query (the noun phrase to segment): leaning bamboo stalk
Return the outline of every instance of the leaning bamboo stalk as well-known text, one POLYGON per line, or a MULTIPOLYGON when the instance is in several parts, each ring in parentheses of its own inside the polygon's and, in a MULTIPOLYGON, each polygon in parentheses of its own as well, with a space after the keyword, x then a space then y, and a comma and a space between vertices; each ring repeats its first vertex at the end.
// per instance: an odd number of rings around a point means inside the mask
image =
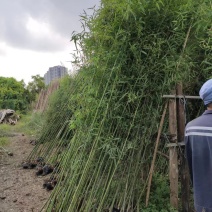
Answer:
POLYGON ((160 138, 161 134, 164 121, 167 109, 168 103, 169 102, 166 102, 162 116, 160 123, 158 132, 155 146, 154 153, 152 161, 150 170, 149 175, 148 185, 147 189, 146 202, 146 208, 148 205, 150 193, 150 189, 151 187, 152 177, 153 175, 155 162, 158 148, 160 138))
POLYGON ((169 156, 160 151, 158 151, 156 152, 165 158, 169 160, 169 156))

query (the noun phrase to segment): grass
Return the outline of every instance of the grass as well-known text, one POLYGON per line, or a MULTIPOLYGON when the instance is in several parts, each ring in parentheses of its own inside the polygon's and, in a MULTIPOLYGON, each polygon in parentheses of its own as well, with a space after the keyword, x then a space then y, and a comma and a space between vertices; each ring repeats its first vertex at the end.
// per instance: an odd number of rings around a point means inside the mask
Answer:
POLYGON ((18 133, 24 134, 28 136, 32 136, 35 137, 39 136, 39 133, 42 128, 42 114, 38 113, 29 113, 25 115, 21 115, 21 119, 18 121, 16 125, 2 124, 0 124, 0 146, 2 146, 3 147, 8 145, 11 137, 15 136, 18 133))
POLYGON ((6 124, 1 124, 0 127, 0 134, 3 134, 1 133, 6 131, 7 133, 10 129, 11 128, 10 125, 6 124))
POLYGON ((21 133, 26 135, 35 137, 39 136, 40 131, 42 128, 42 114, 38 113, 29 113, 25 115, 21 115, 21 119, 15 124, 17 125, 1 124, 0 125, 0 145, 8 142, 9 137, 12 137, 18 133, 21 133))
POLYGON ((9 142, 9 135, 11 130, 11 126, 6 124, 0 124, 0 146, 3 147, 7 146, 9 142))
POLYGON ((0 137, 0 146, 3 147, 7 146, 9 142, 9 138, 7 137, 0 137))
POLYGON ((21 121, 19 127, 17 124, 17 128, 18 126, 20 130, 21 128, 23 132, 28 135, 32 135, 36 137, 38 137, 39 136, 44 124, 43 114, 38 112, 34 113, 27 114, 26 116, 23 116, 23 121, 21 121))

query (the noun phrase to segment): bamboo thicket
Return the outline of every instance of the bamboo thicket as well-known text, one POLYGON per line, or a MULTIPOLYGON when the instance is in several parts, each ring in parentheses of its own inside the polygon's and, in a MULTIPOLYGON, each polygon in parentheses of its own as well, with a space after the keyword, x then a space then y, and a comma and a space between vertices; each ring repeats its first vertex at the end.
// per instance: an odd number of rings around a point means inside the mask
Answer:
MULTIPOLYGON (((45 211, 111 211, 116 207, 123 211, 170 211, 167 175, 168 160, 161 155, 157 156, 152 187, 153 191, 150 197, 150 209, 145 208, 145 197, 148 175, 154 150, 154 145, 164 105, 163 94, 169 94, 175 87, 177 83, 182 82, 187 95, 196 95, 202 82, 211 76, 212 57, 211 52, 212 19, 211 12, 212 6, 210 1, 184 0, 169 1, 165 0, 119 0, 102 0, 101 7, 89 18, 85 13, 81 16, 84 30, 80 33, 74 33, 71 38, 76 44, 81 56, 75 55, 75 63, 79 68, 79 72, 75 77, 68 79, 70 84, 59 91, 58 103, 55 99, 53 114, 47 118, 49 125, 44 130, 40 140, 40 145, 35 147, 33 155, 44 155, 51 161, 55 156, 58 149, 60 153, 59 164, 58 183, 45 207, 45 211), (55 109, 59 105, 58 111, 55 109)), ((167 121, 165 121, 159 148, 160 152, 167 154, 165 143, 169 141, 167 134, 167 121)), ((190 106, 190 113, 195 114, 194 107, 190 106)))

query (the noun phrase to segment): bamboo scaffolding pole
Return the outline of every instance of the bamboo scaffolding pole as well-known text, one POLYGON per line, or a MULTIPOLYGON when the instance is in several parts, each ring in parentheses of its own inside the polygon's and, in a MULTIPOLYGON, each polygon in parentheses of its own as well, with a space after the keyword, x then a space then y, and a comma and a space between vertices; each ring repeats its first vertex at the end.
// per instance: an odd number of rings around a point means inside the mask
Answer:
POLYGON ((161 97, 166 98, 175 98, 173 99, 178 98, 180 98, 185 99, 183 98, 188 99, 202 99, 198 96, 194 96, 182 95, 164 95, 161 97))
POLYGON ((158 148, 159 143, 162 130, 162 129, 164 122, 165 117, 168 105, 168 102, 166 102, 162 116, 160 123, 157 137, 155 146, 154 153, 152 161, 150 170, 149 175, 148 185, 147 189, 146 200, 146 208, 148 205, 150 193, 150 189, 151 187, 152 177, 153 175, 155 162, 158 148))

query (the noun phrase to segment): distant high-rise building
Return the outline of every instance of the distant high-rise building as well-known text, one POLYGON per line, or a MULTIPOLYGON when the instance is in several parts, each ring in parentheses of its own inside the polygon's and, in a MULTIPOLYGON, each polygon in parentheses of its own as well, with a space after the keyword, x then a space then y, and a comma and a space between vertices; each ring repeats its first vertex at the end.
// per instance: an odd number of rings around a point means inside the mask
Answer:
POLYGON ((62 78, 64 76, 68 74, 68 71, 66 67, 62 66, 53 66, 55 67, 50 67, 49 69, 44 76, 45 83, 46 85, 50 84, 50 82, 56 79, 62 78))

